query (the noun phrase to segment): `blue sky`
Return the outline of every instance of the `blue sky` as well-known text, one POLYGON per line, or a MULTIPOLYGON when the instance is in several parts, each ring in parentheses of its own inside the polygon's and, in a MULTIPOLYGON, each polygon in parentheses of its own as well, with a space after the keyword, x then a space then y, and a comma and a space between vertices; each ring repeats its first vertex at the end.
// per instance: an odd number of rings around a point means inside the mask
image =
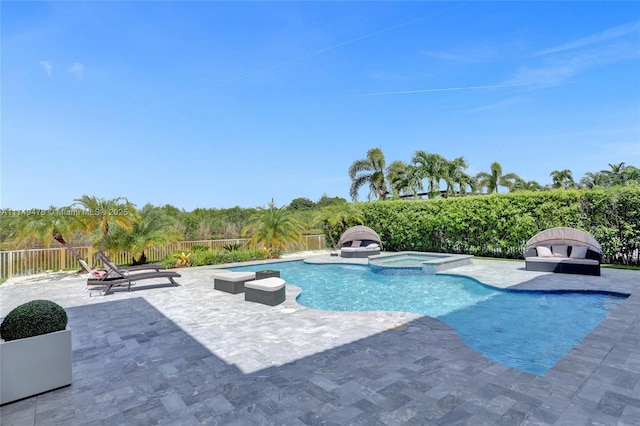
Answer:
MULTIPOLYGON (((549 184, 551 170, 571 169, 575 180, 619 162, 640 166, 640 2, 177 2, 1 2, 1 93, 0 208, 21 209, 68 205, 83 194, 107 198, 124 196, 139 206, 171 204, 184 209, 264 206, 273 198, 279 207, 300 196, 316 201, 323 195, 349 197, 348 167, 372 148, 381 147, 389 164, 396 159, 409 162, 417 149, 450 158, 462 156, 469 162, 469 175, 488 170, 494 161, 525 179, 549 184)), ((360 199, 365 201, 368 190, 362 189, 360 199)))

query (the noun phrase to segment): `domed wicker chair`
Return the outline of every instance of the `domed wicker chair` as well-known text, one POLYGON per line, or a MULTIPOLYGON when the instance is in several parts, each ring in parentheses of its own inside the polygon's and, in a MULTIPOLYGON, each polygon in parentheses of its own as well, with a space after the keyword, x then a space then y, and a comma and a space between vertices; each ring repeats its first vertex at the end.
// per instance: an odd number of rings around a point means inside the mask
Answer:
POLYGON ((537 234, 526 243, 525 250, 525 258, 526 270, 535 271, 590 275, 600 275, 600 266, 603 255, 602 247, 590 234, 577 229, 565 227, 558 227, 545 230, 537 234))
POLYGON ((380 254, 382 247, 382 243, 380 238, 374 230, 366 226, 361 225, 357 225, 345 231, 341 237, 338 245, 341 247, 341 257, 350 258, 365 258, 372 255, 380 254))

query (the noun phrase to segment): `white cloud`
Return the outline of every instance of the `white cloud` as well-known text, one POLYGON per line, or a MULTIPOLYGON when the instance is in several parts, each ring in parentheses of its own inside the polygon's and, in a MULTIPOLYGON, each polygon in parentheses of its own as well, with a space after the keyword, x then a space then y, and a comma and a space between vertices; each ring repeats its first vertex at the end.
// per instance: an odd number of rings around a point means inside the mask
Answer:
POLYGON ((78 79, 82 79, 84 70, 84 66, 80 63, 79 62, 75 62, 67 71, 75 75, 78 79))
POLYGON ((508 83, 512 83, 539 88, 559 86, 563 84, 580 70, 581 66, 576 63, 566 63, 560 64, 536 67, 524 67, 519 69, 511 80, 508 80, 508 83))
POLYGON ((542 50, 534 54, 534 56, 542 56, 575 49, 580 48, 605 41, 631 34, 640 30, 640 20, 614 27, 579 39, 574 41, 550 48, 542 50))
POLYGON ((504 83, 508 84, 518 84, 540 88, 557 86, 565 84, 574 76, 592 69, 609 64, 639 58, 640 52, 633 43, 621 42, 609 44, 603 48, 584 49, 573 52, 565 52, 559 55, 547 58, 538 65, 524 66, 517 70, 514 76, 504 83))
POLYGON ((531 57, 537 58, 538 64, 524 65, 517 70, 512 78, 504 83, 517 83, 538 88, 551 87, 565 84, 576 75, 598 67, 631 59, 637 59, 640 55, 636 40, 627 40, 622 37, 640 32, 640 20, 614 27, 562 44, 536 52, 531 57))
POLYGON ((52 65, 50 61, 47 61, 43 60, 38 62, 43 68, 47 75, 51 76, 52 74, 52 65))

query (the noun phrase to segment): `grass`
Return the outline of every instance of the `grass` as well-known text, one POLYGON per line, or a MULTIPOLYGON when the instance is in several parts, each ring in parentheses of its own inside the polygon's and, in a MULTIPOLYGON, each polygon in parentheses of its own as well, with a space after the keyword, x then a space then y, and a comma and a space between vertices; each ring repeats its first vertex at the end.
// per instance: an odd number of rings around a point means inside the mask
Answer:
POLYGON ((609 264, 602 264, 601 267, 605 268, 616 269, 631 270, 635 270, 640 271, 640 266, 625 265, 609 264))
POLYGON ((487 257, 474 255, 474 259, 488 260, 503 261, 521 262, 525 261, 522 259, 500 258, 498 257, 487 257))

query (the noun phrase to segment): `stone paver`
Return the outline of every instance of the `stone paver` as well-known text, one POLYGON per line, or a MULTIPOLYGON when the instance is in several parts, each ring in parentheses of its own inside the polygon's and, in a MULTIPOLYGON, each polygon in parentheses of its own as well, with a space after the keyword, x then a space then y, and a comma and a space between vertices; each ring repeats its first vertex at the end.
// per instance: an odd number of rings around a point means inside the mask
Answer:
MULTIPOLYGON (((537 376, 496 363, 469 349, 451 328, 438 320, 409 313, 385 312, 327 312, 299 306, 295 300, 300 288, 288 285, 286 303, 273 307, 246 302, 242 294, 234 295, 213 290, 212 267, 182 269, 179 287, 137 285, 131 292, 117 290, 106 298, 86 291, 84 278, 70 278, 0 286, 0 317, 17 305, 36 298, 52 299, 66 308, 73 333, 73 384, 68 387, 0 407, 1 425, 191 425, 276 425, 439 425, 458 424, 481 425, 576 425, 581 424, 640 425, 640 298, 637 289, 640 284, 640 271, 603 269, 601 277, 553 274, 523 271, 524 262, 474 260, 474 264, 446 272, 470 276, 490 285, 526 289, 561 289, 615 291, 632 295, 545 375, 537 376)), ((316 262, 342 261, 327 255, 314 258, 316 262)))

